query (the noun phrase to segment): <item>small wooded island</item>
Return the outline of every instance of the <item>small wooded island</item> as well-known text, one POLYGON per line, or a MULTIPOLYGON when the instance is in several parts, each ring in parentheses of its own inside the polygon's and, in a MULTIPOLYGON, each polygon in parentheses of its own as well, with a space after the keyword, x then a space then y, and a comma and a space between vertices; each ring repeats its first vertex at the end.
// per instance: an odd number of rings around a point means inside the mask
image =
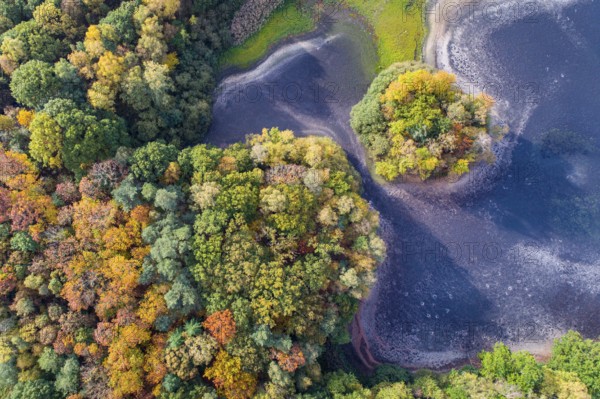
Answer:
POLYGON ((351 124, 365 146, 375 165, 375 172, 387 180, 393 180, 399 176, 416 174, 425 180, 432 176, 459 175, 469 172, 469 165, 483 159, 493 159, 491 148, 493 140, 488 133, 489 113, 493 103, 492 99, 483 95, 474 96, 463 92, 455 84, 454 76, 443 71, 436 71, 424 64, 413 62, 394 64, 377 76, 362 101, 353 108, 351 114, 351 124))

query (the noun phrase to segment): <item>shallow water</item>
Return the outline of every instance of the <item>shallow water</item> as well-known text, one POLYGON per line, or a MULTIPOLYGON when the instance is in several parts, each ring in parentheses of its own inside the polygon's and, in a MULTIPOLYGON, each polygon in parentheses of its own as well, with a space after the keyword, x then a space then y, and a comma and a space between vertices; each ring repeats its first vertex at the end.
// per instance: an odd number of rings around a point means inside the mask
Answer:
POLYGON ((366 345, 376 359, 412 367, 444 367, 464 360, 498 340, 543 354, 550 339, 573 327, 593 337, 600 333, 600 256, 597 237, 589 234, 597 229, 599 221, 586 211, 593 198, 598 198, 600 158, 590 143, 600 144, 600 82, 594 77, 600 66, 600 31, 596 22, 600 16, 600 1, 562 8, 545 6, 536 10, 535 21, 509 20, 484 26, 474 17, 452 35, 445 68, 457 73, 464 88, 487 89, 498 101, 498 119, 509 123, 513 131, 498 150, 499 159, 496 165, 482 167, 457 183, 377 185, 368 174, 363 151, 348 124, 348 111, 362 96, 373 76, 376 54, 365 33, 353 24, 336 24, 325 34, 284 46, 253 70, 223 79, 214 108, 214 121, 206 141, 220 146, 243 139, 245 135, 272 126, 293 129, 297 135, 321 134, 330 136, 343 146, 364 180, 365 196, 382 215, 382 233, 388 245, 388 259, 378 272, 378 283, 362 307, 359 318, 366 345), (542 154, 542 135, 554 127, 576 131, 585 141, 586 151, 566 156, 542 154))

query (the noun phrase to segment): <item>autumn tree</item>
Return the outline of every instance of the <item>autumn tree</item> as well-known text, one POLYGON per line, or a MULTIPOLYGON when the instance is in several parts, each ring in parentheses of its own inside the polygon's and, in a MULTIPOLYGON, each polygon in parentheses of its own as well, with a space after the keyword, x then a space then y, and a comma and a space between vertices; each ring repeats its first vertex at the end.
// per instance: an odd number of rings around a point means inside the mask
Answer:
POLYGON ((31 122, 29 128, 31 132, 31 140, 29 148, 32 158, 44 165, 51 168, 60 168, 62 165, 62 146, 63 138, 62 129, 55 120, 45 113, 39 113, 31 122))
POLYGON ((232 357, 224 351, 220 351, 217 355, 215 361, 206 371, 204 376, 212 381, 220 393, 229 399, 244 399, 252 397, 256 388, 257 381, 255 376, 243 371, 241 367, 241 362, 239 358, 232 357))
POLYGON ((236 330, 236 326, 231 311, 228 309, 223 311, 214 313, 206 318, 203 325, 216 340, 222 345, 226 344, 235 336, 236 330))

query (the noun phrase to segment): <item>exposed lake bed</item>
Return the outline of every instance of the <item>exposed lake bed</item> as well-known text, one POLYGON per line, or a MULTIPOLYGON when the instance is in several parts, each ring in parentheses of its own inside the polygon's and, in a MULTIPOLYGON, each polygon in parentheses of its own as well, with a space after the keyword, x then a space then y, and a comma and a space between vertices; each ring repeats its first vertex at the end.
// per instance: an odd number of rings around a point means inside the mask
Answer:
POLYGON ((370 175, 363 149, 348 123, 350 108, 360 100, 373 77, 376 54, 367 32, 358 24, 341 19, 315 35, 294 40, 273 51, 262 63, 247 71, 223 78, 214 107, 214 121, 206 141, 221 146, 271 126, 294 130, 297 135, 328 135, 344 148, 363 179, 365 196, 380 213, 389 256, 378 272, 378 281, 358 317, 360 336, 355 336, 356 345, 376 360, 414 368, 422 367, 443 368, 466 360, 498 340, 543 356, 551 339, 572 328, 594 337, 600 333, 599 253, 596 239, 575 227, 557 227, 557 220, 570 220, 566 210, 576 199, 595 195, 599 178, 593 173, 600 161, 597 152, 590 151, 562 156, 544 156, 541 150, 542 136, 552 129, 572 130, 599 145, 597 85, 592 75, 600 65, 595 48, 600 39, 591 16, 600 16, 600 4, 591 2, 564 8, 544 6, 535 16, 529 8, 526 17, 535 19, 526 24, 522 18, 494 24, 472 18, 465 23, 445 24, 445 40, 438 40, 437 65, 457 74, 460 84, 487 91, 498 99, 497 116, 512 128, 500 151, 498 165, 483 166, 457 182, 378 184, 370 175), (460 195, 468 187, 469 196, 460 195))

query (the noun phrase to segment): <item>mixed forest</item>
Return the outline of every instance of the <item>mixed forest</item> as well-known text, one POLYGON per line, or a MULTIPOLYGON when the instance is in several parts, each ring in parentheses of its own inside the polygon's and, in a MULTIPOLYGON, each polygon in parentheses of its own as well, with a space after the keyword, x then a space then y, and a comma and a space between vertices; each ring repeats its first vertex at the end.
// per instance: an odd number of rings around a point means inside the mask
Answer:
MULTIPOLYGON (((600 398, 600 344, 572 332, 557 341, 547 364, 538 363, 528 352, 512 352, 503 344, 479 355, 478 368, 468 367, 441 375, 427 371, 411 372, 386 364, 368 372, 354 368, 344 345, 350 341, 348 326, 376 279, 376 269, 385 259, 386 245, 379 235, 379 215, 361 196, 361 180, 339 145, 324 137, 297 138, 291 131, 274 128, 251 133, 245 141, 220 149, 200 143, 211 122, 211 103, 221 54, 252 36, 285 1, 237 0, 1 0, 0 5, 0 353, 0 399, 191 399, 302 398, 306 399, 477 398, 600 398)), ((370 151, 384 164, 377 169, 390 179, 403 172, 415 173, 424 178, 437 174, 466 172, 475 138, 483 133, 490 103, 469 99, 454 90, 452 77, 420 67, 399 70, 397 65, 377 79, 363 102, 374 109, 375 131, 359 133, 370 151), (463 140, 459 152, 445 150, 440 140, 451 132, 463 140), (420 107, 404 101, 417 90, 420 107), (415 122, 419 110, 428 115, 426 125, 415 122), (412 151, 397 152, 412 140, 412 151), (403 93, 409 82, 412 92, 403 93)))

